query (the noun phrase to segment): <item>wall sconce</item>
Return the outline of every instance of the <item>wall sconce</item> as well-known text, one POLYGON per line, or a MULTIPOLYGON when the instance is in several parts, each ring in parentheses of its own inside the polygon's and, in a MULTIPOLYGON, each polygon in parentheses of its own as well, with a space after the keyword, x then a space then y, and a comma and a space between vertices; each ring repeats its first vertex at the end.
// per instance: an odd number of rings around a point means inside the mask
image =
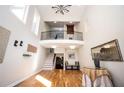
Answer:
POLYGON ((23 46, 23 41, 20 41, 20 46, 23 46))
POLYGON ((19 41, 15 40, 14 45, 15 46, 17 47, 18 42, 19 41))
MULTIPOLYGON (((14 45, 16 48, 18 45, 19 41, 15 40, 14 45)), ((20 41, 20 42, 19 46, 23 46, 23 41, 20 41)))

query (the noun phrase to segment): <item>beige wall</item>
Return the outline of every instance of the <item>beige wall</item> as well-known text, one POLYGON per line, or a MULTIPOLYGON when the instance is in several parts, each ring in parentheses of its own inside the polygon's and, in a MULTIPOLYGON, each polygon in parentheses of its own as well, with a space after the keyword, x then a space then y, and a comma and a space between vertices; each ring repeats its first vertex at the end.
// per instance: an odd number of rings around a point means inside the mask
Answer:
POLYGON ((70 64, 74 65, 76 63, 74 62, 80 60, 78 58, 78 54, 77 49, 72 50, 70 49, 66 49, 65 52, 65 60, 67 60, 69 64, 70 64), (72 54, 70 53, 74 53, 75 57, 74 59, 69 59, 68 54, 72 54))

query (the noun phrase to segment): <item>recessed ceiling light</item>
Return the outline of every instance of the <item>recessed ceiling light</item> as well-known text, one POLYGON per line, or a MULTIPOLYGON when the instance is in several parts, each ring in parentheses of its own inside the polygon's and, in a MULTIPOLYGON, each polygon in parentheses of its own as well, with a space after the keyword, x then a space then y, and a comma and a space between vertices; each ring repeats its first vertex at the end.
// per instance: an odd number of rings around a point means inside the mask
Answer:
POLYGON ((70 46, 69 45, 70 49, 75 49, 77 47, 75 46, 70 46))
POLYGON ((56 48, 55 44, 54 46, 53 44, 52 48, 56 48))

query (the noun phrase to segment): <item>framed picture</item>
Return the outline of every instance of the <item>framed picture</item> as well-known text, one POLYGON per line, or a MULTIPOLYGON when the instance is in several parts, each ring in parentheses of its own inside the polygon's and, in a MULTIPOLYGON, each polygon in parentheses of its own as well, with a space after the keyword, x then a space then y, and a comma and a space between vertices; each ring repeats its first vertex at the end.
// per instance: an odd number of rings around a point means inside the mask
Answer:
POLYGON ((92 59, 95 60, 93 59, 98 59, 102 61, 123 61, 123 59, 120 49, 119 44, 117 39, 111 41, 98 46, 91 48, 92 59))
POLYGON ((69 53, 68 55, 68 59, 75 59, 75 53, 69 53))

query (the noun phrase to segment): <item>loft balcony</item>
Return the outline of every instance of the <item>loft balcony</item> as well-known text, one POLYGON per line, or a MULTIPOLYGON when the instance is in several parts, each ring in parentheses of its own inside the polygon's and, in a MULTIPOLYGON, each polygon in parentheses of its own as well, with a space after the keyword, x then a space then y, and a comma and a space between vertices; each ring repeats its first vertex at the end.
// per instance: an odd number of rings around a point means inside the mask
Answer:
POLYGON ((74 33, 72 34, 68 34, 67 31, 61 31, 56 30, 52 31, 49 31, 41 32, 41 37, 40 44, 45 47, 47 48, 51 48, 52 46, 63 47, 64 47, 64 48, 72 45, 78 47, 84 44, 83 37, 83 33, 81 32, 74 31, 74 33))
POLYGON ((75 32, 72 34, 68 34, 67 31, 61 31, 55 30, 53 31, 49 31, 41 32, 41 40, 59 40, 57 39, 61 40, 59 39, 64 40, 62 39, 71 40, 78 40, 82 41, 83 40, 83 36, 82 32, 73 31, 75 32))

